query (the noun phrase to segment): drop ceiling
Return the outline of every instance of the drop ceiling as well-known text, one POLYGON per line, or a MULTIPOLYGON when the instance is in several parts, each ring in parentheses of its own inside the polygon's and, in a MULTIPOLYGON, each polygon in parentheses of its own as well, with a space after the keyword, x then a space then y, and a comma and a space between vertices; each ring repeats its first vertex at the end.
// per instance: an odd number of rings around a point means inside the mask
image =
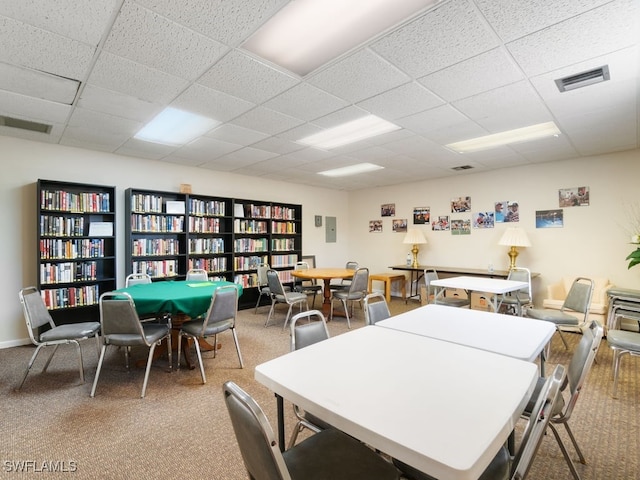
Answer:
POLYGON ((248 53, 241 46, 252 33, 289 2, 279 0, 0 0, 0 115, 51 126, 49 133, 35 132, 0 124, 0 134, 182 165, 342 190, 370 188, 639 148, 639 2, 635 0, 444 0, 301 78, 248 53), (177 148, 135 140, 133 135, 167 105, 217 119, 222 124, 187 145, 177 148), (400 130, 328 151, 298 145, 296 140, 370 113, 401 126, 400 130), (563 132, 560 136, 465 154, 454 153, 443 145, 475 137, 553 120, 563 132), (607 65, 611 77, 608 81, 561 93, 554 80, 607 65), (382 170, 343 178, 325 178, 316 172, 368 161, 386 167, 382 170))

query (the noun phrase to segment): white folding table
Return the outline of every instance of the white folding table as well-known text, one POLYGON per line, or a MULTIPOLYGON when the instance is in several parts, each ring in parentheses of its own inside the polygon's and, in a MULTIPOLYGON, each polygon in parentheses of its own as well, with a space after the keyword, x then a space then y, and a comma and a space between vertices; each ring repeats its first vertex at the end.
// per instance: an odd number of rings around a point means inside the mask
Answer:
POLYGON ((520 281, 483 277, 459 276, 457 277, 445 278, 431 281, 430 284, 437 288, 436 294, 435 298, 444 294, 445 288, 450 288, 463 289, 469 296, 471 291, 484 292, 493 294, 493 301, 489 303, 492 305, 494 311, 497 312, 499 307, 498 297, 502 298, 504 294, 522 289, 528 287, 528 283, 520 281))
POLYGON ((256 380, 275 392, 278 402, 278 428, 281 448, 284 447, 284 398, 373 447, 441 480, 476 480, 508 438, 534 389, 539 374, 535 364, 506 356, 402 331, 374 326, 366 326, 284 355, 257 366, 255 370, 256 380))
POLYGON ((468 309, 429 304, 377 322, 375 325, 451 342, 500 354, 527 361, 533 361, 540 355, 542 376, 544 376, 544 349, 555 332, 555 325, 550 322, 527 318, 468 309))

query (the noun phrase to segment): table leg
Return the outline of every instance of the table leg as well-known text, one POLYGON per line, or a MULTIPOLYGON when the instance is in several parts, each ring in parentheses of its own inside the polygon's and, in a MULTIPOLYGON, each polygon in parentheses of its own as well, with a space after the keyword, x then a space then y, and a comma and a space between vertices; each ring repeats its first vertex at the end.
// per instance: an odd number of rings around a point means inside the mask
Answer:
POLYGON ((285 450, 285 436, 284 413, 284 406, 283 397, 277 394, 276 393, 277 411, 278 433, 278 437, 279 447, 282 452, 286 451, 285 450))
POLYGON ((323 295, 324 296, 322 306, 322 312, 326 319, 329 317, 331 306, 331 294, 330 283, 331 279, 324 278, 324 282, 323 295))

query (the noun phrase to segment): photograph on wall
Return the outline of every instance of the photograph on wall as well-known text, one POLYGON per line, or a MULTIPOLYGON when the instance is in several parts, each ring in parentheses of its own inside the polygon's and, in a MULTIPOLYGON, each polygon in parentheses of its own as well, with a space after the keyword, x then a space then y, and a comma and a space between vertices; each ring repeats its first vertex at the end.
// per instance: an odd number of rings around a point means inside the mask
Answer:
POLYGON ((589 206, 589 187, 582 186, 582 187, 559 189, 559 208, 578 206, 589 206))
POLYGON ((471 197, 467 196, 468 197, 461 197, 455 198, 451 200, 451 213, 455 213, 466 212, 471 210, 471 197))
POLYGON ((423 224, 430 225, 430 207, 414 207, 413 212, 413 224, 423 224))
POLYGON ((555 209, 553 210, 539 210, 535 212, 535 218, 536 228, 559 228, 563 227, 563 209, 555 209))
POLYGON ((494 206, 495 214, 494 221, 497 223, 501 223, 505 221, 505 217, 507 208, 508 201, 497 201, 494 206))
POLYGON ((488 212, 477 212, 472 215, 472 224, 473 228, 494 228, 494 214, 493 210, 488 212))
POLYGON ((407 219, 394 219, 392 222, 392 228, 393 232, 399 233, 403 232, 407 232, 407 223, 408 223, 407 219))
POLYGON ((454 220, 452 218, 451 223, 451 231, 452 235, 469 235, 471 228, 471 220, 458 219, 454 220))
POLYGON ((504 216, 504 222, 519 222, 519 204, 514 201, 507 202, 506 210, 504 216))
POLYGON ((381 215, 382 217, 386 217, 395 216, 395 204, 382 204, 381 207, 381 215))
POLYGON ((435 231, 449 231, 450 227, 449 216, 439 216, 438 219, 433 221, 432 224, 432 230, 435 231))
POLYGON ((369 232, 372 233, 378 233, 383 231, 382 225, 382 221, 380 220, 370 220, 369 223, 369 232))

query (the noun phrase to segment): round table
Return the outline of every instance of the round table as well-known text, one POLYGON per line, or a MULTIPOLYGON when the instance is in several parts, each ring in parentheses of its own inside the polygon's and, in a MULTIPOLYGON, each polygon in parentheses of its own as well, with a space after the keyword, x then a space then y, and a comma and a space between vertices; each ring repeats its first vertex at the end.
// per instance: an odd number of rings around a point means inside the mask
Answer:
POLYGON ((324 281, 324 289, 323 287, 324 298, 322 306, 322 311, 325 316, 329 314, 331 307, 331 299, 330 280, 338 278, 352 278, 355 273, 355 270, 343 268, 315 268, 311 269, 307 269, 293 270, 291 273, 293 277, 310 280, 315 279, 320 279, 324 281))

